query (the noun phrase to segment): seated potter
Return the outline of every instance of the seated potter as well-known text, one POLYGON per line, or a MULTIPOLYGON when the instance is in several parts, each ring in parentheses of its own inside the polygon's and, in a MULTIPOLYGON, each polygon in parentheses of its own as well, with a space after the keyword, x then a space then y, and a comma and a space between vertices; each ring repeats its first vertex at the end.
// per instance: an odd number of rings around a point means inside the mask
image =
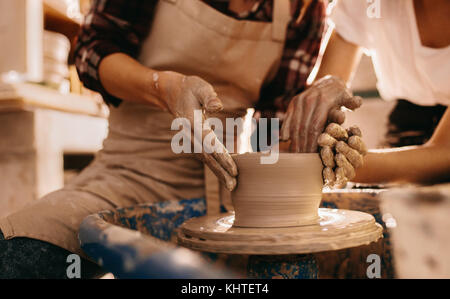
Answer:
POLYGON ((101 150, 92 164, 63 188, 35 201, 23 209, 0 220, 0 278, 47 277, 66 278, 67 256, 72 253, 80 255, 88 266, 82 265, 83 277, 93 275, 99 268, 93 263, 86 260, 77 237, 80 224, 86 216, 107 210, 139 204, 205 197, 204 163, 208 165, 230 191, 236 186, 237 167, 225 148, 221 154, 204 152, 200 153, 176 154, 171 147, 171 139, 176 132, 170 129, 174 118, 185 118, 192 121, 195 111, 217 113, 223 109, 229 115, 240 115, 264 98, 265 103, 273 103, 277 97, 289 100, 304 87, 317 58, 325 24, 326 0, 293 1, 231 0, 185 0, 181 1, 97 0, 92 2, 91 10, 84 20, 75 50, 75 61, 79 75, 85 86, 101 93, 105 101, 110 105, 109 132, 101 150))
POLYGON ((342 185, 348 179, 358 182, 369 183, 402 182, 424 183, 450 180, 450 112, 447 108, 450 102, 450 17, 450 2, 445 0, 430 1, 420 0, 395 1, 381 0, 374 4, 363 0, 339 1, 334 8, 331 17, 335 26, 328 43, 314 84, 291 102, 281 132, 281 138, 291 140, 290 150, 300 152, 305 150, 316 151, 318 144, 325 167, 324 174, 329 185, 342 185), (383 99, 389 101, 401 99, 390 116, 389 135, 392 146, 401 146, 394 149, 371 150, 363 157, 366 151, 357 128, 350 128, 347 132, 338 126, 344 122, 344 116, 336 109, 350 99, 350 92, 347 88, 364 49, 371 55, 378 81, 377 87, 383 99), (328 128, 324 117, 328 114, 335 118, 335 124, 328 128), (323 82, 327 75, 335 81, 323 82), (318 135, 325 130, 324 135, 318 135))

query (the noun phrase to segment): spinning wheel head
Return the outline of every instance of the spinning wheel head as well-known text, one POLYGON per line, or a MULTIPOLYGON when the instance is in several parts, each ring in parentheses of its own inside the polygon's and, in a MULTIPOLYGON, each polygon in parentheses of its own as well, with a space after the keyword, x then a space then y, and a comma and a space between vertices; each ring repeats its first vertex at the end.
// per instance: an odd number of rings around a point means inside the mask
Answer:
POLYGON ((182 246, 201 251, 232 254, 278 255, 291 254, 302 254, 343 249, 367 244, 377 241, 382 235, 382 228, 371 215, 361 212, 347 210, 327 209, 318 209, 319 220, 315 224, 292 227, 270 228, 241 228, 233 225, 235 218, 233 213, 223 215, 194 218, 184 223, 180 228, 178 236, 178 243, 182 246))

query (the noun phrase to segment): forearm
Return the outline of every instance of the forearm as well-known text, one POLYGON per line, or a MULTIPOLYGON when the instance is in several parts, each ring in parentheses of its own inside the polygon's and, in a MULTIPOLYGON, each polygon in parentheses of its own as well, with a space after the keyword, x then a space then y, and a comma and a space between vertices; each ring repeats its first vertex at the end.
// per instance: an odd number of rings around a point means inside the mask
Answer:
POLYGON ((316 80, 328 75, 332 75, 338 77, 348 84, 350 82, 359 63, 362 53, 361 47, 346 41, 337 33, 333 31, 329 39, 326 49, 322 58, 318 72, 315 78, 316 80))
POLYGON ((161 100, 160 89, 160 76, 165 77, 161 73, 142 65, 137 61, 128 55, 121 53, 116 53, 108 56, 103 59, 99 66, 99 75, 101 83, 107 92, 116 97, 126 101, 130 101, 154 105, 164 109, 167 105, 161 100))
POLYGON ((374 150, 370 151, 365 157, 363 167, 357 170, 356 176, 352 181, 364 183, 406 182, 417 183, 425 183, 446 180, 450 179, 450 148, 446 147, 430 145, 424 145, 422 146, 404 147, 396 149, 374 150))
POLYGON ((431 139, 424 146, 404 147, 395 149, 375 150, 369 153, 365 158, 363 168, 359 169, 356 176, 355 181, 369 183, 377 183, 391 181, 401 181, 421 183, 446 180, 450 180, 450 138, 448 132, 450 128, 450 110, 447 109, 435 131, 431 139))

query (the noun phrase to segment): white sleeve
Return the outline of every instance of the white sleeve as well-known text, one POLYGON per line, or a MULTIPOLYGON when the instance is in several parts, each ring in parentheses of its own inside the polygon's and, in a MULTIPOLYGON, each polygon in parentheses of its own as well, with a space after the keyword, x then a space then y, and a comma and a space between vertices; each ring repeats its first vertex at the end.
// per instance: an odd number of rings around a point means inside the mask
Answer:
POLYGON ((369 49, 370 47, 368 35, 369 35, 368 27, 369 17, 367 16, 368 2, 365 0, 338 0, 330 15, 331 22, 334 23, 336 32, 347 41, 369 49))

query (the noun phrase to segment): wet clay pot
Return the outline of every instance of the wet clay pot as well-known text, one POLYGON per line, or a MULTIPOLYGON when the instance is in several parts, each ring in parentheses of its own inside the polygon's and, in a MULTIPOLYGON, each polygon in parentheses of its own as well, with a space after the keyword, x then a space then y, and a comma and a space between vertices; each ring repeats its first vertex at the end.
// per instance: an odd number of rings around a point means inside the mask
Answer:
POLYGON ((280 153, 277 163, 271 164, 261 164, 261 153, 246 153, 232 156, 238 167, 237 187, 231 194, 231 198, 235 212, 234 226, 241 227, 284 227, 314 224, 319 221, 318 210, 321 199, 323 183, 322 178, 322 164, 318 154, 314 153, 301 154, 289 153, 280 153))

